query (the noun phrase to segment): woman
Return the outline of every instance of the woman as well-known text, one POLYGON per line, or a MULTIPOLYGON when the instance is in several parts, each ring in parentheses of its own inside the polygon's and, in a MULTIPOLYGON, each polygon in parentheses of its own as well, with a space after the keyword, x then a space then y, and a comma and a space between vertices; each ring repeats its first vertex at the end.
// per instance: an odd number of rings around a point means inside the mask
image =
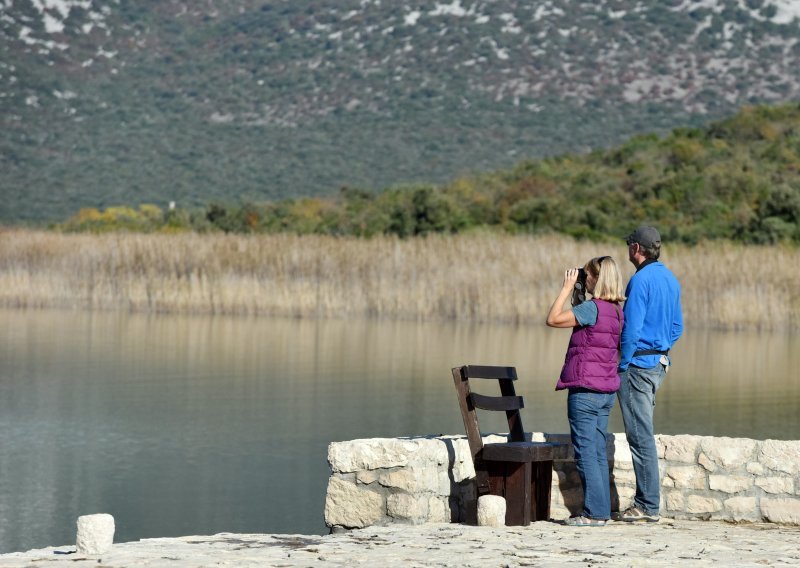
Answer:
POLYGON ((592 299, 571 308, 567 304, 578 277, 579 269, 575 268, 566 271, 562 288, 551 308, 546 320, 547 326, 573 329, 565 361, 556 390, 568 389, 568 418, 577 467, 584 490, 584 508, 582 514, 568 519, 566 523, 573 526, 604 526, 610 517, 610 499, 609 476, 606 442, 608 418, 621 382, 617 372, 620 336, 623 325, 623 315, 620 304, 624 299, 622 281, 617 265, 610 256, 592 258, 584 267, 586 274, 586 290, 592 295, 592 299))

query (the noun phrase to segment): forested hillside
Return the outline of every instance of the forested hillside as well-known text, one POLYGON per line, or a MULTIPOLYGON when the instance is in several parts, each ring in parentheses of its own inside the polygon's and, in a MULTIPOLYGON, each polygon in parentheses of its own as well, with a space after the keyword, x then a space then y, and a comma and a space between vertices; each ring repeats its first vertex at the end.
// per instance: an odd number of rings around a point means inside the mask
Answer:
POLYGON ((612 149, 521 162, 513 168, 455 179, 443 185, 422 184, 393 187, 377 193, 344 187, 336 197, 288 199, 275 202, 234 204, 212 203, 203 208, 163 210, 154 205, 83 210, 60 226, 66 230, 106 230, 165 231, 285 232, 369 236, 388 233, 404 237, 434 233, 454 233, 479 229, 523 233, 563 233, 577 237, 618 238, 640 223, 656 223, 669 240, 693 243, 706 239, 725 239, 750 243, 800 242, 800 103, 768 107, 748 107, 732 117, 703 128, 679 128, 665 136, 639 135, 612 149))
POLYGON ((171 200, 186 209, 217 201, 253 202, 335 194, 341 187, 361 187, 371 192, 399 184, 444 182, 474 172, 509 167, 523 160, 610 147, 640 133, 664 134, 676 126, 701 126, 731 114, 746 104, 786 102, 800 98, 800 6, 790 0, 597 0, 392 2, 375 0, 1 0, 0 15, 0 222, 62 219, 81 207, 103 208, 120 203, 153 203, 164 209, 171 200))

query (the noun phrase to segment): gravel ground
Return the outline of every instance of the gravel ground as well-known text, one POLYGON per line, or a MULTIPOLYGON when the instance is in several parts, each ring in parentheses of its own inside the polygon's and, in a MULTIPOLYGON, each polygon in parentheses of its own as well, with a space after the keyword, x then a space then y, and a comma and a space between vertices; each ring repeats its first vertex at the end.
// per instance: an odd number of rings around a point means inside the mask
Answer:
POLYGON ((0 568, 51 565, 111 567, 162 566, 179 567, 220 566, 328 567, 339 566, 467 566, 482 567, 555 566, 769 566, 800 565, 800 528, 769 524, 732 524, 717 522, 662 520, 658 523, 642 524, 610 523, 604 527, 570 527, 554 522, 538 522, 526 527, 489 528, 452 524, 402 525, 375 527, 329 535, 223 534, 152 539, 115 544, 110 552, 101 556, 78 556, 73 545, 0 555, 0 568))

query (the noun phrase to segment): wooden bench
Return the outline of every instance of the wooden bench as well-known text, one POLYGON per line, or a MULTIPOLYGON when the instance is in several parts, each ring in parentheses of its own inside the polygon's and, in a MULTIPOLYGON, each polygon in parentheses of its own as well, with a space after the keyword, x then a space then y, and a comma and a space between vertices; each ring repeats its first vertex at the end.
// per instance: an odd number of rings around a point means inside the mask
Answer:
POLYGON ((487 494, 503 496, 506 501, 506 526, 516 525, 527 526, 530 521, 549 520, 553 459, 566 459, 568 448, 564 443, 536 442, 526 441, 519 410, 524 407, 523 398, 515 394, 514 383, 517 378, 516 369, 512 367, 468 365, 451 369, 476 474, 477 488, 476 501, 467 505, 467 523, 477 523, 477 498, 487 494), (476 409, 491 411, 505 411, 508 423, 509 441, 504 443, 483 444, 476 409), (500 396, 486 396, 472 392, 469 379, 497 379, 500 387, 500 396))

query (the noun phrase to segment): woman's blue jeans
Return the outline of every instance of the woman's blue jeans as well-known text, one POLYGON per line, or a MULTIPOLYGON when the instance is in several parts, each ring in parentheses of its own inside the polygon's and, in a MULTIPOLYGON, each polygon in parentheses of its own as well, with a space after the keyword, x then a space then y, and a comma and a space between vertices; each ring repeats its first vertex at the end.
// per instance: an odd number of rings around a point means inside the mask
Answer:
POLYGON ((633 504, 648 515, 658 515, 660 508, 660 490, 659 467, 653 428, 653 417, 656 393, 666 374, 665 366, 659 363, 655 367, 648 369, 632 366, 620 374, 621 384, 618 394, 627 440, 630 447, 636 480, 636 493, 633 504))
POLYGON ((615 394, 594 392, 584 389, 570 389, 568 397, 568 417, 570 426, 571 440, 574 450, 576 463, 584 491, 584 516, 594 519, 610 519, 610 494, 608 461, 606 448, 607 440, 607 428, 610 410, 614 406, 615 394))

